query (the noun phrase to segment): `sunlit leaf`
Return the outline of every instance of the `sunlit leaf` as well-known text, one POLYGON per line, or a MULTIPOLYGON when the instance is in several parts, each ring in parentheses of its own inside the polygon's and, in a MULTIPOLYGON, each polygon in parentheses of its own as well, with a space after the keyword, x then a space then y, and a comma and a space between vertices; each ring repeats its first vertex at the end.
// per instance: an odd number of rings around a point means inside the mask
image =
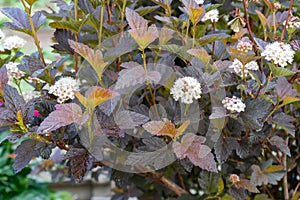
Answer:
POLYGON ((205 138, 191 133, 187 133, 182 137, 181 142, 174 142, 173 145, 174 151, 176 155, 179 159, 182 159, 186 157, 195 165, 198 166, 203 169, 214 172, 217 172, 216 164, 214 158, 213 154, 211 153, 211 149, 207 146, 203 144, 205 142, 205 138))
POLYGON ((96 72, 98 76, 99 80, 102 80, 102 75, 107 63, 103 61, 103 55, 101 51, 99 50, 97 50, 95 51, 88 46, 84 44, 80 43, 70 40, 68 40, 71 47, 86 60, 88 61, 96 72))
POLYGON ((56 110, 50 113, 48 117, 44 119, 44 120, 39 127, 37 131, 38 133, 45 134, 55 130, 61 127, 66 126, 73 123, 81 124, 85 122, 85 120, 81 110, 80 106, 74 103, 70 103, 66 104, 60 104, 56 105, 56 110))
POLYGON ((185 131, 188 126, 190 122, 188 121, 184 122, 180 127, 176 129, 174 124, 169 120, 166 118, 164 118, 163 121, 151 121, 143 125, 143 127, 144 129, 152 134, 159 136, 163 136, 166 135, 172 138, 175 138, 179 136, 185 131))

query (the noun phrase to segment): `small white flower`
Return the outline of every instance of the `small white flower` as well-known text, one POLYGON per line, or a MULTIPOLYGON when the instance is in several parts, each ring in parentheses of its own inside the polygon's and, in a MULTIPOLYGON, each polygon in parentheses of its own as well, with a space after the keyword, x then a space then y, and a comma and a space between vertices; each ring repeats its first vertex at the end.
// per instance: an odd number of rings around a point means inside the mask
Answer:
POLYGON ((17 36, 10 36, 12 37, 8 37, 4 40, 3 47, 8 50, 11 50, 15 48, 19 48, 23 47, 26 43, 27 42, 23 39, 17 36))
POLYGON ((138 200, 138 198, 136 197, 129 197, 128 200, 138 200))
POLYGON ((243 66, 243 65, 239 60, 235 58, 233 62, 229 67, 229 68, 233 69, 235 73, 236 73, 240 76, 243 77, 243 72, 246 77, 251 76, 253 78, 249 70, 253 70, 254 71, 259 69, 259 67, 256 61, 252 61, 248 63, 243 66), (243 71, 244 69, 244 73, 243 71))
POLYGON ((276 42, 269 44, 265 47, 265 49, 261 54, 261 55, 266 57, 264 58, 269 61, 273 60, 274 64, 278 64, 279 66, 283 67, 287 66, 288 62, 290 64, 292 64, 295 52, 295 50, 294 52, 289 44, 285 44, 281 42, 277 42, 276 40, 276 42))
POLYGON ((195 1, 199 6, 199 4, 203 4, 204 2, 204 0, 195 0, 195 1))
POLYGON ((215 22, 213 21, 217 22, 219 19, 219 11, 216 9, 212 9, 214 10, 211 10, 205 13, 205 14, 201 20, 203 22, 209 20, 211 20, 211 22, 215 22))
POLYGON ((36 98, 40 96, 40 92, 36 91, 26 91, 22 92, 22 95, 25 101, 27 102, 34 98, 36 98))
POLYGON ((279 3, 274 3, 273 5, 276 10, 280 9, 281 8, 281 4, 279 3))
POLYGON ((223 101, 222 99, 222 103, 226 109, 232 112, 240 112, 245 111, 246 106, 240 99, 235 96, 231 97, 233 98, 226 97, 223 101))
POLYGON ((0 40, 3 40, 5 37, 5 35, 1 29, 0 31, 0 40))
POLYGON ((184 77, 177 80, 176 80, 170 92, 173 96, 174 100, 177 101, 181 98, 181 102, 185 104, 191 104, 193 101, 193 97, 194 99, 198 99, 200 98, 202 93, 200 84, 195 78, 191 77, 184 77))
MULTIPOLYGON (((291 16, 287 25, 287 28, 291 29, 296 28, 294 29, 299 29, 300 27, 300 18, 296 16, 291 16)), ((286 19, 283 23, 284 26, 286 23, 286 19)))
POLYGON ((253 44, 249 39, 248 37, 245 37, 243 38, 239 40, 238 39, 237 50, 247 53, 247 52, 252 50, 253 46, 253 44))
POLYGON ((6 64, 5 65, 7 71, 7 75, 10 81, 13 81, 13 79, 21 79, 24 75, 25 77, 25 72, 21 71, 17 66, 18 66, 18 63, 10 62, 6 64))
POLYGON ((62 103, 70 99, 74 99, 75 98, 74 91, 78 91, 79 89, 79 82, 74 79, 70 77, 64 77, 60 79, 54 84, 54 85, 49 88, 49 93, 54 95, 58 97, 57 101, 58 103, 62 103))

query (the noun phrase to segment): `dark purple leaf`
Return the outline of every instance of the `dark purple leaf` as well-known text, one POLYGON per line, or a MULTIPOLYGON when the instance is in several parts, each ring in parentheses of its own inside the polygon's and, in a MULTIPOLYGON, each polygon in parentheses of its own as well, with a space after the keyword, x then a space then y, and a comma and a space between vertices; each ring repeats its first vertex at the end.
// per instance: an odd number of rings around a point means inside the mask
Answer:
POLYGON ((117 113, 114 119, 115 119, 116 124, 118 125, 120 129, 124 130, 125 129, 132 129, 137 126, 144 124, 149 120, 148 116, 143 115, 135 112, 129 111, 121 111, 117 113))
POLYGON ((4 91, 4 95, 5 105, 10 111, 16 115, 16 113, 20 110, 22 110, 22 107, 26 104, 22 96, 18 93, 17 89, 16 89, 9 85, 5 85, 4 91))
POLYGON ((7 74, 6 67, 1 67, 0 70, 0 94, 4 89, 5 84, 9 81, 8 80, 7 74))
POLYGON ((14 154, 17 154, 16 158, 15 158, 13 166, 15 173, 17 173, 21 171, 31 160, 33 156, 38 156, 39 154, 37 150, 35 150, 35 146, 36 146, 38 142, 34 140, 31 139, 23 141, 23 142, 18 146, 14 152, 14 154))
POLYGON ((256 99, 254 100, 248 100, 246 103, 246 108, 244 113, 241 113, 241 117, 244 123, 245 127, 250 129, 253 130, 259 130, 262 128, 264 117, 269 113, 269 109, 271 105, 271 103, 264 100, 256 99))
POLYGON ((290 96, 297 96, 297 91, 293 89, 292 85, 289 83, 285 77, 279 77, 277 80, 276 90, 278 95, 280 98, 281 99, 285 99, 283 98, 287 95, 290 96))
POLYGON ((270 140, 271 145, 273 145, 280 149, 280 151, 284 152, 285 153, 289 156, 291 156, 290 150, 285 141, 285 140, 278 136, 273 136, 270 140))
MULTIPOLYGON (((12 20, 12 22, 6 22, 5 25, 9 28, 21 31, 30 35, 32 34, 31 32, 31 28, 28 16, 26 12, 18 8, 2 8, 1 11, 2 13, 12 20)), ((36 30, 46 21, 46 17, 40 11, 36 11, 38 12, 35 12, 33 16, 32 15, 33 24, 36 30)))
POLYGON ((271 117, 271 121, 276 124, 280 127, 287 131, 289 133, 294 136, 295 134, 295 127, 293 123, 292 123, 295 119, 295 118, 282 112, 277 114, 272 118, 271 117))
POLYGON ((69 159, 70 163, 70 170, 72 177, 75 181, 77 183, 81 182, 83 179, 86 173, 91 169, 92 165, 92 158, 87 150, 80 148, 73 147, 66 153, 65 158, 65 159, 69 159))
POLYGON ((238 148, 239 146, 238 142, 233 138, 232 137, 224 138, 221 136, 217 142, 216 142, 214 146, 216 157, 218 161, 219 164, 221 164, 225 161, 226 161, 229 156, 231 155, 232 151, 238 148))
POLYGON ((68 30, 57 29, 54 33, 54 37, 56 41, 59 44, 54 44, 52 47, 59 52, 65 53, 74 54, 74 51, 70 46, 68 42, 69 38, 71 40, 75 40, 75 37, 73 33, 72 35, 72 32, 68 30))
POLYGON ((292 40, 290 44, 291 44, 292 48, 296 51, 300 51, 300 40, 292 40))
POLYGON ((81 107, 79 105, 72 103, 68 103, 70 104, 62 104, 56 105, 56 110, 50 113, 48 117, 44 119, 37 131, 39 133, 43 134, 48 133, 57 129, 63 126, 65 126, 69 125, 73 123, 82 124, 84 121, 84 117, 82 113, 81 107))

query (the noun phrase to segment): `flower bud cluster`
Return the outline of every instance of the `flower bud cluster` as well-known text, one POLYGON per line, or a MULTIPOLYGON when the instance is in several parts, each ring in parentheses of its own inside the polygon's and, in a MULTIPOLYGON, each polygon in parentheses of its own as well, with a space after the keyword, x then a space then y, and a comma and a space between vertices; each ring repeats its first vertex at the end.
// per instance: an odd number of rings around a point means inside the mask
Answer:
POLYGON ((18 80, 25 76, 25 72, 21 71, 17 66, 18 66, 18 63, 10 62, 6 64, 5 65, 7 71, 7 75, 10 81, 14 81, 12 80, 16 79, 18 80))
POLYGON ((253 46, 253 43, 248 39, 250 38, 245 37, 241 39, 238 42, 237 46, 237 50, 247 53, 247 52, 252 50, 253 46))

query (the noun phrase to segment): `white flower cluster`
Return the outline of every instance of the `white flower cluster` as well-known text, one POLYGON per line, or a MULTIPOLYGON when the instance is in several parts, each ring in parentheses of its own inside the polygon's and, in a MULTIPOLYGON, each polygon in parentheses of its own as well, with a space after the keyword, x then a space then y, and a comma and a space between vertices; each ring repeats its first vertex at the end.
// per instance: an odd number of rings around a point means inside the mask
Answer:
POLYGON ((79 89, 79 82, 74 79, 70 77, 64 77, 60 79, 54 84, 54 85, 49 88, 49 93, 54 95, 58 97, 57 101, 58 103, 62 103, 70 99, 74 99, 75 98, 74 91, 78 91, 79 89))
POLYGON ((295 50, 294 52, 289 44, 285 44, 281 42, 278 42, 276 41, 266 46, 264 51, 260 54, 263 56, 265 56, 265 59, 269 61, 273 60, 274 62, 274 64, 279 64, 281 67, 285 67, 288 63, 292 64, 295 52, 295 50))
POLYGON ((244 69, 244 74, 246 77, 250 75, 252 78, 252 76, 249 70, 253 70, 254 71, 259 69, 259 67, 256 61, 252 61, 248 63, 243 66, 242 62, 241 62, 237 59, 235 58, 233 62, 229 67, 230 68, 234 70, 235 72, 236 73, 242 77, 243 77, 243 71, 244 69))
POLYGON ((22 92, 22 95, 25 101, 27 102, 34 98, 36 98, 40 96, 40 93, 37 91, 26 91, 22 92))
POLYGON ((17 36, 9 36, 11 37, 7 37, 4 41, 3 44, 3 48, 9 50, 16 49, 14 48, 19 48, 23 47, 26 43, 27 42, 23 39, 17 36))
POLYGON ((252 50, 253 46, 253 44, 249 39, 248 37, 245 37, 243 38, 239 40, 238 39, 237 50, 247 53, 247 52, 252 50))
MULTIPOLYGON (((291 16, 288 22, 287 27, 287 28, 294 29, 292 28, 299 29, 300 27, 300 18, 296 16, 291 16)), ((286 19, 283 23, 284 26, 286 23, 286 19)))
POLYGON ((204 0, 195 0, 195 1, 199 6, 199 4, 203 4, 204 2, 204 0))
POLYGON ((234 112, 239 112, 243 111, 244 113, 246 106, 240 99, 235 96, 231 97, 233 98, 226 97, 223 101, 222 99, 222 103, 227 110, 234 112))
POLYGON ((215 22, 213 21, 217 22, 219 19, 219 11, 216 9, 212 9, 214 10, 211 10, 205 13, 205 14, 201 20, 203 22, 209 20, 211 20, 211 22, 215 22))
POLYGON ((10 62, 6 64, 5 65, 7 71, 7 75, 10 81, 13 81, 13 79, 21 79, 24 75, 25 77, 25 72, 22 71, 17 67, 18 63, 10 62))
POLYGON ((193 101, 193 97, 194 99, 198 99, 202 96, 199 96, 202 94, 201 87, 200 83, 194 78, 192 77, 184 77, 175 81, 175 82, 170 92, 173 96, 174 100, 177 101, 181 98, 181 102, 185 104, 191 104, 193 101))

